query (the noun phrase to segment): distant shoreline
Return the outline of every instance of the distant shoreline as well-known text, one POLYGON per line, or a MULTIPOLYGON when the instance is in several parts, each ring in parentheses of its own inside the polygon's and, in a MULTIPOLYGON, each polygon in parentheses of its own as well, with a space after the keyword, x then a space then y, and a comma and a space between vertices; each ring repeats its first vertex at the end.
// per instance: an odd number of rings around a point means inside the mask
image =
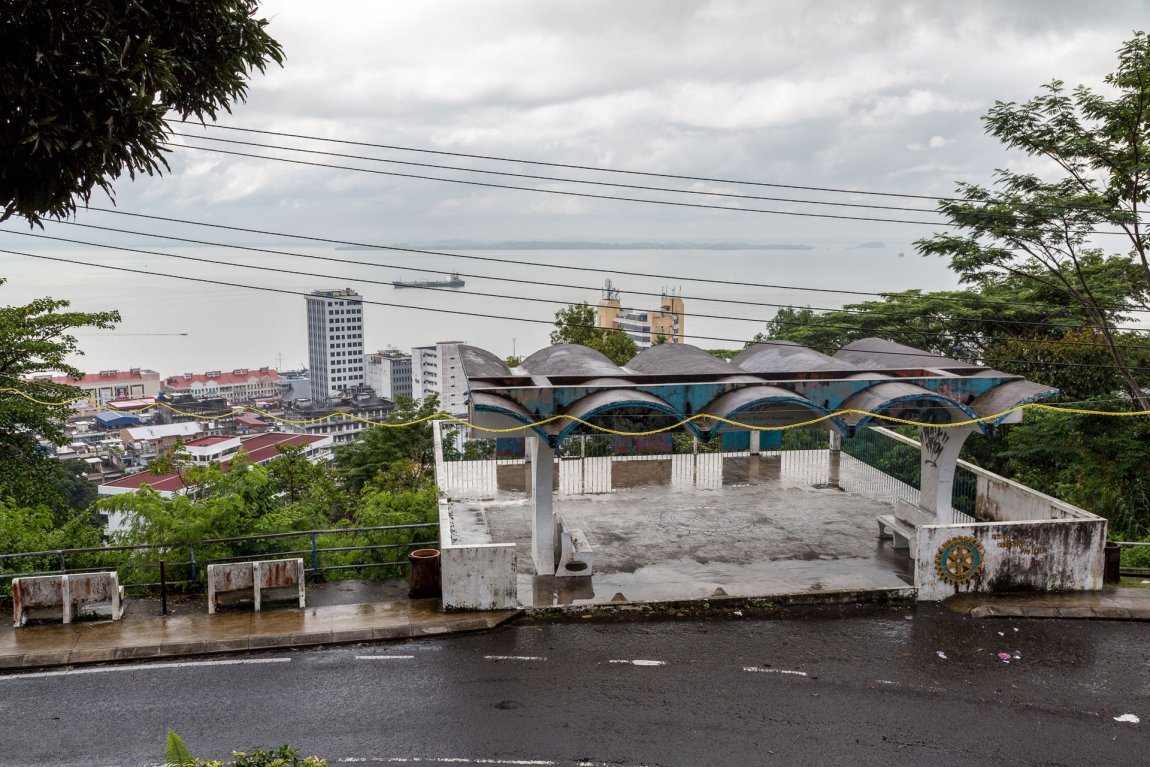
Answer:
MULTIPOLYGON (((768 251, 796 251, 815 250, 814 246, 799 244, 704 243, 647 242, 625 243, 548 241, 509 241, 490 243, 462 242, 444 242, 425 244, 402 244, 395 247, 418 249, 487 250, 745 250, 768 251)), ((379 249, 365 246, 338 246, 335 250, 374 250, 379 249)))

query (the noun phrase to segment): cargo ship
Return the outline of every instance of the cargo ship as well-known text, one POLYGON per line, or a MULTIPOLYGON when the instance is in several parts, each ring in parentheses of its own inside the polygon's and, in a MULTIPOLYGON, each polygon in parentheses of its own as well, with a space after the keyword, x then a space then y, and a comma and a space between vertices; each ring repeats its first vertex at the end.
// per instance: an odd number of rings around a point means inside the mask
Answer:
POLYGON ((465 285, 465 281, 459 277, 458 273, 452 273, 448 279, 411 280, 407 281, 401 280, 392 281, 393 287, 398 288, 460 288, 465 285))

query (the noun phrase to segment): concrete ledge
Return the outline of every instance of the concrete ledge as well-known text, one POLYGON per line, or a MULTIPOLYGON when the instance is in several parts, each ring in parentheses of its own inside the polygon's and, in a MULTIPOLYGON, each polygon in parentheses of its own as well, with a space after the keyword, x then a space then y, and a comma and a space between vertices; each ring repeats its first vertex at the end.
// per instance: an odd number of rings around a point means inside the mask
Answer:
POLYGON ((524 614, 518 610, 475 612, 442 612, 434 601, 393 602, 265 612, 257 625, 248 614, 239 619, 230 613, 128 621, 77 626, 45 626, 0 630, 0 670, 12 670, 180 657, 261 650, 405 639, 492 629, 524 614), (339 627, 328 629, 319 628, 326 625, 339 627))
POLYGON ((759 597, 742 597, 720 596, 688 600, 632 601, 592 604, 557 605, 523 608, 527 617, 546 617, 560 615, 605 614, 660 610, 699 610, 704 605, 725 608, 733 608, 742 605, 768 609, 777 607, 855 604, 914 604, 916 600, 916 590, 909 586, 904 588, 865 590, 846 590, 782 594, 759 597))

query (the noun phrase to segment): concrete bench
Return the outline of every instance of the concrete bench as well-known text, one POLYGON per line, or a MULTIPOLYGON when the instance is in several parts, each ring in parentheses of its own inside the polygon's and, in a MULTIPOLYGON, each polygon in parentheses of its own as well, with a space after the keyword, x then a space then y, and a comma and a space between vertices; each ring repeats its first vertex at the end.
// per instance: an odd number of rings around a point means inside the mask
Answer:
POLYGON ((302 558, 297 558, 207 565, 208 613, 216 613, 219 595, 251 592, 255 611, 261 611, 262 591, 269 590, 293 589, 297 592, 289 598, 295 599, 298 595, 299 608, 305 607, 305 576, 302 558))
POLYGON ((27 622, 29 610, 59 610, 64 624, 72 623, 75 607, 108 605, 111 620, 119 620, 123 613, 123 590, 118 581, 118 574, 114 571, 108 572, 81 573, 14 578, 12 582, 14 610, 14 627, 21 627, 27 622))
POLYGON ((577 577, 584 577, 592 575, 593 559, 593 552, 585 535, 581 529, 569 527, 561 515, 556 514, 557 554, 556 576, 577 577))
POLYGON ((893 547, 897 549, 907 548, 912 559, 916 558, 917 542, 917 532, 916 527, 892 515, 879 515, 877 519, 880 539, 891 538, 893 547))

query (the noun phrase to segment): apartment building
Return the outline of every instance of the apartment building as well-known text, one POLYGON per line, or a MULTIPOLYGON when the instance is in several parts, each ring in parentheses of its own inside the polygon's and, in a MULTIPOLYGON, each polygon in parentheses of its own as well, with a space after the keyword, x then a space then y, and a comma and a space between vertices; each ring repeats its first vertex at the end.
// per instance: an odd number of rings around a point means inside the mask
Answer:
POLYGON ((642 349, 649 348, 662 338, 663 342, 684 343, 684 300, 673 291, 664 290, 657 309, 636 309, 623 306, 618 289, 608 279, 604 285, 603 298, 598 302, 596 314, 596 326, 604 329, 617 328, 622 330, 642 349))
POLYGON ((425 399, 430 393, 439 395, 441 408, 450 414, 466 414, 468 389, 458 348, 466 342, 460 341, 440 341, 433 345, 413 348, 411 354, 412 396, 417 399, 425 399))
POLYGON ((162 388, 167 396, 189 396, 197 400, 210 399, 221 397, 233 403, 241 403, 264 397, 273 397, 278 395, 278 382, 283 378, 278 372, 267 367, 256 369, 239 368, 229 372, 216 370, 200 374, 186 373, 181 376, 170 376, 164 380, 162 388))
POLYGON ((336 290, 316 290, 306 297, 309 363, 312 397, 317 403, 327 402, 345 392, 362 386, 366 382, 363 337, 363 316, 362 297, 351 288, 336 290))
POLYGON ((399 397, 413 397, 412 371, 412 355, 395 348, 388 348, 365 355, 366 384, 379 396, 394 402, 399 397))

